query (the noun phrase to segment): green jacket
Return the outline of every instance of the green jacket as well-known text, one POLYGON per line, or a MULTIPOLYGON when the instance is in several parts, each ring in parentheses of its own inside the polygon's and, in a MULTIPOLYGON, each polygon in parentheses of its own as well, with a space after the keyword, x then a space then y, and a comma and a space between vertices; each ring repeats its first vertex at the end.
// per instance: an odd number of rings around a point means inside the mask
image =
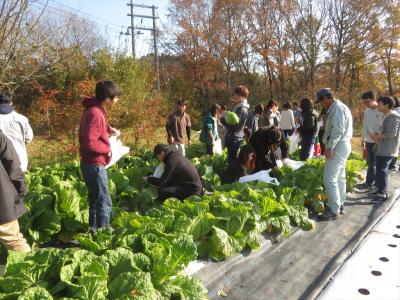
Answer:
POLYGON ((203 124, 200 135, 200 141, 207 144, 211 144, 212 142, 208 134, 208 131, 211 130, 211 133, 213 137, 213 141, 215 141, 219 140, 218 132, 215 121, 211 115, 211 113, 206 114, 203 119, 203 124))

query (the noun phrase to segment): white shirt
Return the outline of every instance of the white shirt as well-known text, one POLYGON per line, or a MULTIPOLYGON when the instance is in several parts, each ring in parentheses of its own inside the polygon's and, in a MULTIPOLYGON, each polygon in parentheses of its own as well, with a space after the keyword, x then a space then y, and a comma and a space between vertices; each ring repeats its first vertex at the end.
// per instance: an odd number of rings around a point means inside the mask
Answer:
POLYGON ((280 126, 282 130, 291 130, 295 128, 296 127, 294 117, 293 111, 289 109, 290 110, 283 110, 281 113, 281 115, 280 126))
POLYGON ((370 135, 375 133, 379 133, 383 120, 384 116, 377 108, 371 109, 369 108, 365 110, 363 117, 362 137, 362 141, 370 143, 375 143, 375 141, 374 140, 370 138, 370 135))
POLYGON ((14 111, 10 113, 6 114, 0 114, 0 129, 9 139, 12 143, 20 160, 21 164, 21 168, 23 172, 27 171, 28 162, 28 158, 25 144, 31 142, 33 138, 33 132, 31 127, 26 117, 14 111))

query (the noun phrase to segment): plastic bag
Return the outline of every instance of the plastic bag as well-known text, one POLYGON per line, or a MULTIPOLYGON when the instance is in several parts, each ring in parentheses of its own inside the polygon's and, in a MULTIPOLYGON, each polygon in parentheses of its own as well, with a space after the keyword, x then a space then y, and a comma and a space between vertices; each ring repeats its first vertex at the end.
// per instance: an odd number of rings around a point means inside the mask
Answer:
POLYGON ((286 159, 283 160, 283 164, 286 166, 288 166, 295 171, 304 166, 305 164, 305 163, 301 161, 297 161, 286 158, 286 159))
POLYGON ((289 142, 289 154, 293 154, 296 150, 297 146, 300 141, 300 138, 298 134, 293 134, 288 138, 289 142))
POLYGON ((120 140, 119 141, 117 136, 113 136, 109 138, 110 143, 110 146, 112 155, 111 160, 105 167, 107 169, 113 165, 121 158, 125 155, 129 153, 130 149, 129 147, 125 146, 123 146, 121 141, 120 140))
POLYGON ((158 166, 157 167, 153 175, 153 177, 157 178, 161 178, 164 172, 165 168, 165 167, 164 163, 162 163, 158 166))
POLYGON ((217 139, 219 140, 214 141, 213 150, 213 154, 221 155, 223 152, 221 139, 217 139))
POLYGON ((272 170, 264 170, 254 174, 241 177, 239 180, 240 183, 244 183, 254 181, 260 181, 276 185, 279 185, 279 181, 275 178, 270 176, 269 172, 272 170))

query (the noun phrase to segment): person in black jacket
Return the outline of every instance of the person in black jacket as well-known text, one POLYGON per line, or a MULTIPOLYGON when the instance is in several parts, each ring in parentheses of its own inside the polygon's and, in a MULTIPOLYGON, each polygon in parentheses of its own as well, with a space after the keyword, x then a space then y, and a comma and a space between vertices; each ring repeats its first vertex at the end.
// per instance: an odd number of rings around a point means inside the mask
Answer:
POLYGON ((10 140, 0 130, 0 241, 8 250, 20 251, 25 253, 31 251, 30 247, 20 231, 18 220, 27 210, 24 205, 22 200, 26 193, 26 188, 25 177, 20 166, 20 162, 17 154, 10 140))
POLYGON ((256 161, 255 172, 258 172, 262 170, 268 170, 277 167, 277 159, 283 159, 288 158, 288 146, 282 130, 280 128, 273 126, 269 127, 263 127, 258 130, 255 134, 253 134, 249 142, 249 144, 253 146, 256 152, 256 161))
POLYGON ((225 169, 221 176, 221 184, 230 184, 238 180, 242 177, 250 174, 255 168, 256 154, 254 149, 251 145, 247 144, 242 147, 240 151, 237 159, 225 169))
POLYGON ((200 195, 203 188, 200 177, 196 169, 191 162, 175 149, 171 149, 168 145, 162 144, 158 144, 154 149, 154 154, 159 160, 165 164, 165 169, 160 179, 152 176, 143 178, 145 181, 159 188, 158 192, 159 200, 163 201, 169 198, 177 198, 181 201, 190 196, 195 195, 200 195))
POLYGON ((312 101, 308 98, 302 98, 300 105, 301 110, 300 125, 298 131, 301 137, 301 143, 300 160, 305 161, 310 157, 313 150, 313 146, 315 142, 315 139, 318 133, 318 117, 313 109, 313 105, 312 101))

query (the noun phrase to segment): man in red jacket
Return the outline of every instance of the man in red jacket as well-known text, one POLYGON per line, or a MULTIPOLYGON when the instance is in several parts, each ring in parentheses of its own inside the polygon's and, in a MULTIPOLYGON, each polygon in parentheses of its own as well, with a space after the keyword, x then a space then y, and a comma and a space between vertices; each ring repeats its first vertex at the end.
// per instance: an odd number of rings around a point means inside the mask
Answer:
POLYGON ((109 135, 118 135, 119 131, 107 125, 107 110, 117 103, 120 92, 118 86, 114 81, 99 81, 96 85, 95 98, 85 98, 82 103, 85 108, 81 121, 79 133, 81 164, 81 169, 83 177, 89 193, 88 197, 89 203, 89 223, 90 229, 93 233, 99 228, 108 227, 111 213, 112 203, 108 188, 108 177, 105 167, 111 159, 111 151, 109 139, 109 135))

